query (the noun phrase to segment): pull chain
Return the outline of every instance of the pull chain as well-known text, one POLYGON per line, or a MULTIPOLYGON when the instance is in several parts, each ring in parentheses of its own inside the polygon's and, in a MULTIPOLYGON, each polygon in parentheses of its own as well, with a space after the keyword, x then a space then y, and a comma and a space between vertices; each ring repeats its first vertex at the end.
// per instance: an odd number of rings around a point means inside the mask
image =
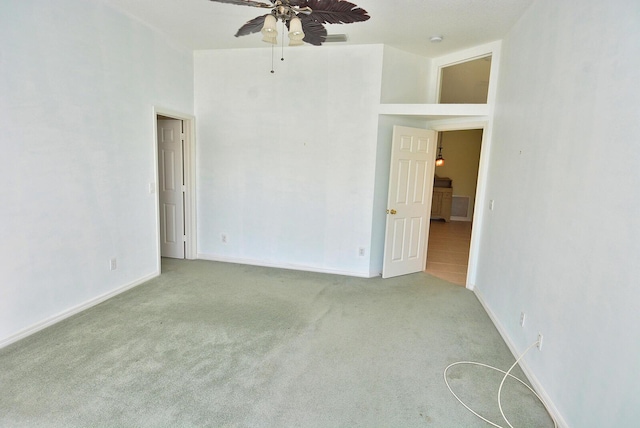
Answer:
POLYGON ((274 66, 274 46, 275 45, 271 44, 272 55, 271 56, 271 65, 272 65, 271 69, 271 73, 273 74, 275 73, 274 66))
POLYGON ((281 43, 282 50, 281 57, 281 61, 284 61, 284 52, 285 34, 285 28, 286 28, 284 20, 282 22, 282 45, 281 43))
MULTIPOLYGON (((285 38, 284 34, 285 34, 286 25, 284 21, 282 21, 282 34, 281 55, 281 61, 284 61, 284 46, 285 38)), ((275 44, 272 44, 271 47, 272 51, 271 60, 271 65, 272 65, 271 69, 271 73, 274 74, 275 73, 274 66, 275 44)))

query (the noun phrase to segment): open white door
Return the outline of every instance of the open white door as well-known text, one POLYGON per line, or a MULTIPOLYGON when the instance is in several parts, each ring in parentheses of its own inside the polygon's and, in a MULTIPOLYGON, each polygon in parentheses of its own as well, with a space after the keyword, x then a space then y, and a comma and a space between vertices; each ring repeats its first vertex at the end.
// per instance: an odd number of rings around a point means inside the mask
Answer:
POLYGON ((182 120, 170 120, 157 120, 159 191, 160 235, 161 256, 166 257, 185 259, 184 201, 183 147, 182 120))
POLYGON ((389 189, 382 278, 387 278, 421 271, 425 269, 426 261, 426 245, 429 229, 429 223, 433 186, 433 179, 435 166, 436 132, 431 130, 394 126, 392 146, 389 189))

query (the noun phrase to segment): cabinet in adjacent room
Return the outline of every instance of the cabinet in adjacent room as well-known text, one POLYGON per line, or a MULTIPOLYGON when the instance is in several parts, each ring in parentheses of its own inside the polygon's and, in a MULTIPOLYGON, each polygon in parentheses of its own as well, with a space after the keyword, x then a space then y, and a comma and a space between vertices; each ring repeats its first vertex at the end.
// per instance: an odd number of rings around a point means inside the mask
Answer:
POLYGON ((433 187, 433 196, 431 210, 431 219, 443 219, 449 223, 451 215, 452 195, 452 187, 433 187))

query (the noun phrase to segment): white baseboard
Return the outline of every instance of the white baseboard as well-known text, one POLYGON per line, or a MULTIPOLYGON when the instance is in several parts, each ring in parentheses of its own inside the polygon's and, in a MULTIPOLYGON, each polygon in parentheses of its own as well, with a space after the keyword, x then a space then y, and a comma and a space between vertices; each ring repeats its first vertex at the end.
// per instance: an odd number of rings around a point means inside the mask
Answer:
POLYGON ((320 268, 311 266, 282 263, 274 263, 261 260, 236 258, 200 253, 198 253, 197 258, 202 260, 224 262, 229 263, 268 267, 312 272, 323 273, 355 277, 368 278, 372 277, 369 272, 364 273, 362 272, 346 271, 331 269, 320 268))
MULTIPOLYGON (((540 383, 533 372, 527 364, 524 357, 519 363, 519 365, 522 370, 534 389, 544 401, 552 415, 554 417, 559 428, 569 428, 569 426, 564 419, 553 402, 540 383)), ((474 285, 473 291, 505 342, 516 360, 519 357, 522 351, 518 350, 495 315, 490 309, 486 303, 482 294, 478 287, 474 285)))
POLYGON ((31 326, 19 331, 19 332, 4 339, 0 340, 0 349, 50 326, 107 300, 119 294, 160 275, 160 272, 156 272, 117 288, 109 292, 96 297, 41 321, 31 326))

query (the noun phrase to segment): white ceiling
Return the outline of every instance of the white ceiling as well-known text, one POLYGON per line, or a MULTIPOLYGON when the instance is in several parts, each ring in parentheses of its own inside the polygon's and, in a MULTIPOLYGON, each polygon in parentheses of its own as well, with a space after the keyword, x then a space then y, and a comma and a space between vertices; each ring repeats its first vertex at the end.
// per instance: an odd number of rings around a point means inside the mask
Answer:
MULTIPOLYGON (((350 0, 368 12, 372 19, 361 23, 326 26, 329 34, 348 34, 348 44, 385 44, 410 52, 429 57, 435 57, 473 46, 501 39, 534 0, 350 0), (429 38, 433 35, 442 35, 445 39, 440 43, 430 43, 429 38)), ((247 21, 265 13, 264 9, 259 8, 217 3, 207 0, 103 0, 118 9, 166 33, 178 43, 190 50, 268 47, 257 34, 235 38, 234 33, 247 21)))

